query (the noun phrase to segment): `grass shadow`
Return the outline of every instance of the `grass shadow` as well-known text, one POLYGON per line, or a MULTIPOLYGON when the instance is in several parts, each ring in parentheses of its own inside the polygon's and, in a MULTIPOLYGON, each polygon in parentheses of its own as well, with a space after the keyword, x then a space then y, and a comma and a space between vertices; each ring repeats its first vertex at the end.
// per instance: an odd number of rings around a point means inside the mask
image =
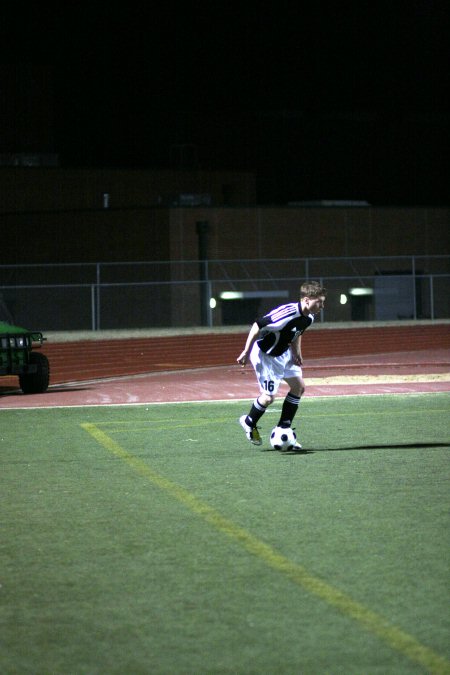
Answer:
POLYGON ((373 444, 343 446, 336 448, 311 448, 312 451, 317 452, 328 452, 360 450, 369 450, 392 449, 406 449, 441 448, 446 448, 450 447, 450 442, 414 442, 410 443, 375 444, 373 444))

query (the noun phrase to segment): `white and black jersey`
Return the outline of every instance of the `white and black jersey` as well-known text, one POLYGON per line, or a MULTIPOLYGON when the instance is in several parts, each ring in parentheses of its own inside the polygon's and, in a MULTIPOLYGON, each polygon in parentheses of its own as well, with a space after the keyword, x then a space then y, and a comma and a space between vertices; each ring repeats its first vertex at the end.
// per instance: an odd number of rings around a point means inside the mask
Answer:
POLYGON ((267 314, 257 319, 256 322, 260 329, 260 336, 257 340, 257 344, 262 351, 271 356, 279 356, 285 352, 289 347, 290 343, 305 331, 313 322, 314 318, 312 314, 306 315, 302 314, 301 310, 300 303, 289 303, 277 307, 267 314))

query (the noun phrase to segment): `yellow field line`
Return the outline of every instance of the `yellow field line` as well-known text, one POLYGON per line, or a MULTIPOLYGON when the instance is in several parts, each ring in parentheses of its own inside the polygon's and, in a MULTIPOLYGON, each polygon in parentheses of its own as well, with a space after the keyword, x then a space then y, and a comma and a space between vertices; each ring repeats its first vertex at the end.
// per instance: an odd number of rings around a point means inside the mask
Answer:
POLYGON ((88 433, 104 448, 124 461, 129 467, 183 504, 218 530, 237 542, 249 552, 265 562, 270 567, 283 574, 305 590, 313 594, 358 622, 393 648, 426 668, 428 673, 439 675, 450 675, 450 663, 444 658, 420 643, 407 633, 391 624, 379 614, 373 612, 344 593, 311 574, 303 567, 285 557, 243 528, 237 525, 191 493, 153 470, 143 461, 135 457, 123 448, 94 424, 82 422, 81 427, 88 433))

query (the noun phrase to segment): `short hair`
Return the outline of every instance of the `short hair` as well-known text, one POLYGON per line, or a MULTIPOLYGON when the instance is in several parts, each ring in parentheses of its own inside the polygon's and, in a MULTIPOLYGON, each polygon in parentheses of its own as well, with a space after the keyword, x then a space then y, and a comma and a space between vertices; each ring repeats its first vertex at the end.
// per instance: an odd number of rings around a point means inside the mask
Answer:
POLYGON ((300 287, 300 298, 308 297, 313 298, 318 298, 322 296, 326 296, 327 290, 323 287, 321 283, 317 281, 304 281, 300 287))

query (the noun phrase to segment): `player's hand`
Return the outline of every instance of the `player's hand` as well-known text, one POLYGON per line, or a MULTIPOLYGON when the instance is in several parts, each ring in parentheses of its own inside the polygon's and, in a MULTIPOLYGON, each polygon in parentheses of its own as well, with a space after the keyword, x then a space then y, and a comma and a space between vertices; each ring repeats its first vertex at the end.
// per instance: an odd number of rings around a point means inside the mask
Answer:
POLYGON ((244 350, 237 359, 237 361, 243 368, 246 364, 248 359, 248 353, 244 350))
POLYGON ((303 359, 301 354, 296 353, 292 352, 292 360, 296 366, 302 366, 303 364, 303 359))

